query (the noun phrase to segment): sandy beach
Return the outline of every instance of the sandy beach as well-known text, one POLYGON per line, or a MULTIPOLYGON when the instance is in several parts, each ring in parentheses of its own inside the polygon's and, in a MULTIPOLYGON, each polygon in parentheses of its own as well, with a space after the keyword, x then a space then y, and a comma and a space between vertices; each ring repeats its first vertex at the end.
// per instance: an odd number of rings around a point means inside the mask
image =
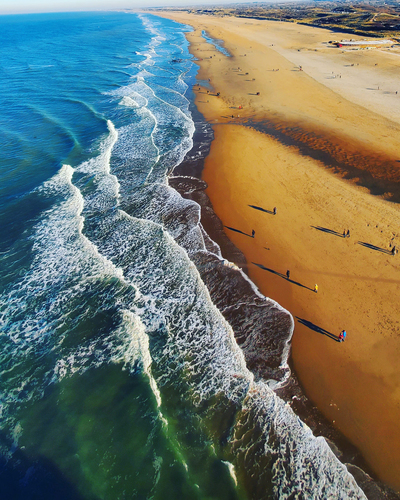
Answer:
POLYGON ((200 86, 195 88, 198 109, 213 126, 215 136, 203 175, 213 207, 225 226, 226 233, 247 258, 250 277, 262 292, 289 310, 295 319, 292 353, 293 365, 307 395, 322 412, 361 452, 377 478, 400 490, 400 371, 397 364, 400 351, 398 295, 400 279, 400 254, 392 255, 393 246, 400 250, 400 104, 399 53, 397 49, 347 50, 332 47, 326 42, 347 37, 327 30, 287 23, 193 15, 176 13, 161 14, 192 26, 194 31, 187 34, 192 53, 198 58, 200 86), (214 38, 223 40, 232 57, 226 57, 203 39, 202 29, 214 38), (338 343, 338 335, 344 328, 347 332, 346 342, 338 343), (348 229, 351 236, 342 237, 348 229))

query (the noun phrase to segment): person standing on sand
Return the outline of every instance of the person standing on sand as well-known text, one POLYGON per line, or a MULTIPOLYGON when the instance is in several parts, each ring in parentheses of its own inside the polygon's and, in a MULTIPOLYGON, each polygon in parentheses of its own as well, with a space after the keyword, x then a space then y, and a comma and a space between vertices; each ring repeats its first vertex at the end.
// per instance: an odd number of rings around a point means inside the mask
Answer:
POLYGON ((350 237, 350 232, 348 228, 346 235, 346 237, 350 237))
POLYGON ((286 272, 286 276, 289 281, 290 278, 290 270, 287 270, 286 272))
POLYGON ((340 331, 339 337, 339 341, 341 342, 345 341, 347 334, 348 333, 344 330, 343 329, 341 333, 340 331))
POLYGON ((277 213, 277 207, 274 207, 273 210, 273 214, 276 215, 277 213))
POLYGON ((255 235, 255 231, 256 230, 252 229, 252 236, 254 239, 255 235))
POLYGON ((395 255, 397 251, 395 246, 394 245, 391 251, 392 255, 395 255))
POLYGON ((318 286, 316 283, 314 287, 314 292, 317 293, 318 293, 318 286))

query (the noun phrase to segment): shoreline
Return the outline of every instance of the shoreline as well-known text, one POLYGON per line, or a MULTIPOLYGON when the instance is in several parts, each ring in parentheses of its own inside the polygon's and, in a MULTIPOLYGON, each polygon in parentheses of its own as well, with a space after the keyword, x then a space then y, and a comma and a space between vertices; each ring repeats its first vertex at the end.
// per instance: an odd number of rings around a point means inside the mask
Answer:
MULTIPOLYGON (((241 251, 233 244, 225 233, 223 225, 215 213, 206 192, 207 184, 201 180, 205 161, 208 155, 211 144, 214 139, 211 125, 206 121, 194 104, 194 94, 191 109, 196 126, 193 148, 188 153, 182 163, 175 168, 169 178, 169 185, 178 191, 183 197, 197 202, 201 208, 201 224, 205 229, 206 237, 210 237, 220 247, 223 257, 229 261, 234 263, 248 275, 248 265, 245 257, 241 251)), ((289 379, 285 381, 283 386, 274 389, 276 394, 288 404, 294 411, 312 430, 314 435, 323 436, 338 459, 344 463, 359 485, 367 495, 376 498, 397 498, 385 485, 372 478, 373 474, 357 448, 325 418, 306 396, 296 376, 289 358, 290 371, 289 379)), ((240 344, 243 340, 237 330, 237 326, 242 320, 239 313, 239 321, 224 311, 221 305, 219 294, 215 295, 215 284, 210 286, 209 276, 204 271, 203 266, 197 264, 198 269, 211 294, 213 300, 234 329, 236 339, 240 344)), ((225 286, 220 274, 216 282, 225 286)), ((235 281, 230 275, 232 282, 227 285, 232 287, 235 281)), ((257 370, 253 369, 253 373, 257 374, 257 370)), ((212 253, 215 249, 209 247, 212 253)))
MULTIPOLYGON (((311 429, 314 435, 323 436, 338 459, 345 464, 350 473, 354 476, 358 484, 366 494, 368 498, 389 498, 394 500, 399 498, 383 484, 372 478, 373 474, 360 452, 342 433, 331 424, 306 396, 293 369, 293 364, 289 358, 290 374, 284 385, 274 389, 275 393, 292 408, 296 415, 300 417, 311 429)), ((219 245, 223 256, 228 261, 233 262, 248 275, 248 264, 244 255, 228 238, 223 229, 223 225, 215 213, 206 192, 207 184, 200 179, 204 168, 204 162, 209 153, 213 137, 208 137, 210 143, 205 147, 204 139, 208 134, 201 131, 199 134, 196 126, 193 148, 188 153, 183 162, 176 167, 169 178, 169 185, 181 194, 184 198, 192 200, 199 204, 201 208, 201 223, 205 230, 207 236, 219 245), (196 139, 196 135, 201 135, 201 140, 196 139)), ((207 274, 202 270, 203 266, 197 264, 201 276, 209 289, 213 299, 229 323, 233 326, 236 339, 239 343, 242 339, 235 326, 236 322, 233 316, 224 314, 223 309, 215 296, 215 287, 211 286, 207 274)), ((197 108, 193 108, 192 113, 199 115, 197 108)), ((224 285, 220 276, 216 283, 224 285)), ((229 278, 232 282, 228 286, 233 285, 232 274, 229 278)), ((199 125, 203 128, 204 124, 210 125, 206 122, 199 125)), ((209 247, 209 251, 216 250, 209 247)))
MULTIPOLYGON (((270 284, 266 286, 265 279, 264 277, 261 277, 261 272, 262 274, 263 269, 259 267, 258 270, 253 268, 254 269, 250 268, 250 276, 252 280, 256 283, 264 294, 273 298, 279 302, 277 303, 283 304, 281 303, 285 301, 280 301, 278 298, 274 297, 272 293, 268 293, 268 288, 274 288, 273 292, 280 289, 282 294, 283 292, 287 293, 286 287, 282 287, 282 286, 281 282, 279 285, 275 278, 275 283, 272 282, 274 281, 272 278, 270 284)), ((221 116, 221 109, 226 109, 227 109, 226 104, 225 102, 225 108, 221 104, 219 99, 219 102, 215 102, 216 100, 213 95, 214 102, 213 100, 212 105, 206 106, 210 103, 208 102, 199 102, 201 97, 202 99, 204 94, 206 94, 206 90, 204 88, 198 93, 197 100, 197 104, 200 109, 201 113, 205 109, 206 118, 208 119, 208 121, 212 123, 218 121, 219 122, 225 120, 220 120, 220 118, 219 117, 216 121, 215 116, 221 116), (210 114, 210 111, 206 109, 207 107, 214 108, 210 114), (207 117, 207 113, 209 116, 207 117), (210 116, 211 114, 211 118, 210 120, 210 116)), ((307 345, 307 341, 301 340, 298 336, 297 341, 295 337, 293 340, 294 352, 296 348, 302 355, 309 355, 308 351, 310 350, 308 348, 306 353, 305 349, 305 345, 310 348, 310 344, 307 345)), ((219 150, 217 156, 216 154, 216 158, 218 155, 218 160, 215 158, 211 158, 212 155, 209 156, 207 160, 208 164, 214 165, 215 167, 216 163, 221 162, 221 156, 226 153, 222 152, 219 150)), ((209 190, 215 189, 213 190, 215 191, 214 195, 215 197, 215 193, 221 193, 221 190, 226 189, 226 185, 215 188, 216 184, 215 180, 214 178, 213 182, 209 182, 210 187, 209 190), (214 186, 214 188, 211 187, 214 186)), ((199 76, 200 80, 202 76, 204 79, 208 74, 212 75, 212 68, 206 68, 203 67, 203 68, 200 72, 199 76)), ((218 125, 214 126, 214 130, 224 128, 228 129, 230 127, 236 127, 233 125, 228 125, 229 119, 225 119, 226 126, 224 125, 218 125)), ((250 220, 249 219, 250 217, 246 215, 245 217, 239 213, 235 213, 235 218, 234 216, 235 222, 240 221, 240 217, 242 217, 242 221, 250 220)), ((334 179, 339 182, 343 182, 343 180, 339 179, 331 174, 330 173, 331 176, 328 180, 328 177, 325 179, 327 183, 332 184, 334 179)), ((250 251, 247 248, 248 245, 244 245, 244 246, 239 243, 238 245, 240 249, 244 252, 245 255, 248 255, 250 251)), ((216 211, 222 220, 225 222, 224 219, 224 210, 219 210, 217 207, 216 211), (223 216, 221 218, 221 213, 223 216)), ((237 239, 239 235, 235 234, 230 234, 229 236, 236 245, 236 241, 241 241, 237 239)), ((240 117, 240 121, 244 121, 243 122, 247 120, 247 125, 250 117, 254 120, 254 113, 252 116, 248 116, 240 117)), ((299 360, 299 357, 297 357, 297 361, 295 355, 294 358, 294 364, 296 372, 297 372, 298 368, 296 366, 296 361, 298 364, 299 360)), ((365 191, 365 190, 358 188, 357 192, 359 192, 365 196, 366 195, 365 191)), ((294 300, 290 291, 289 293, 289 304, 294 300)), ((347 186, 347 188, 355 189, 353 185, 349 185, 349 183, 345 183, 344 186, 347 186)), ((320 341, 318 348, 321 349, 325 349, 326 346, 322 344, 320 341)), ((307 386, 306 387, 306 393, 308 388, 308 391, 310 386, 310 381, 309 381, 303 385, 307 386)), ((328 411, 328 419, 331 419, 332 411, 330 414, 329 412, 329 408, 324 408, 326 412, 327 409, 328 411)), ((320 151, 319 146, 317 143, 314 147, 315 151, 320 151)), ((225 142, 229 140, 229 134, 226 134, 224 137, 225 142)), ((281 156, 287 155, 287 150, 286 152, 280 151, 281 156)), ((293 151, 290 152, 294 154, 297 154, 297 156, 301 156, 301 152, 297 152, 293 153, 293 151)), ((346 239, 346 246, 347 244, 346 250, 349 250, 349 243, 346 239)), ((271 234, 270 229, 266 231, 266 236, 268 233, 270 238, 271 234)), ((225 178, 224 182, 226 183, 230 181, 232 179, 225 178)), ((357 371, 357 376, 358 375, 365 375, 364 373, 357 371)), ((287 309, 291 310, 284 302, 283 306, 287 309)), ((241 180, 237 179, 235 184, 240 184, 241 180)), ((317 167, 317 168, 321 169, 321 163, 320 161, 317 167)), ((339 186, 338 190, 344 189, 344 187, 343 186, 339 186)), ((259 116, 256 116, 258 122, 262 121, 259 118, 259 116)), ((387 479, 388 478, 384 479, 393 485, 393 482, 387 480, 387 479)), ((376 464, 375 467, 372 463, 372 468, 376 470, 376 464)), ((298 323, 296 324, 296 331, 299 327, 298 323)), ((211 199, 214 206, 213 197, 211 195, 211 199)), ((218 90, 223 88, 224 87, 218 86, 218 90)), ((238 157, 240 156, 240 152, 241 151, 237 152, 238 157)), ((350 198, 353 194, 349 192, 349 196, 350 198)), ((307 371, 307 365, 303 370, 307 371)), ((354 366, 352 374, 354 375, 356 372, 354 372, 354 366)), ((231 162, 232 162, 232 158, 227 159, 231 162)), ((227 104, 236 104, 238 103, 233 103, 231 102, 227 104)), ((304 383, 300 376, 300 378, 302 384, 304 383)), ((208 62, 208 61, 202 65, 205 66, 208 62)), ((313 361, 315 362, 316 360, 315 355, 313 361)), ((229 118, 229 116, 225 114, 226 118, 229 118)), ((368 347, 373 348, 373 344, 368 347)), ((234 135, 231 131, 230 136, 234 135)), ((334 405, 336 407, 338 406, 335 402, 334 405)), ((332 360, 334 360, 335 356, 334 354, 332 360)), ((330 353, 331 355, 332 358, 332 349, 330 353)), ((219 53, 216 57, 220 57, 219 53)), ((367 135, 371 133, 367 131, 367 135)), ((252 139, 248 139, 250 143, 252 139)), ((272 147, 270 143, 268 147, 272 147)), ((355 151, 357 151, 357 147, 355 147, 355 151)), ((296 265, 296 261, 292 265, 296 265)), ((389 147, 389 153, 391 148, 392 147, 389 147)), ((202 22, 204 22, 204 20, 202 17, 202 22)), ((352 147, 354 147, 354 143, 353 142, 352 147)), ((283 278, 277 277, 281 280, 283 278)), ((319 354, 315 352, 314 350, 314 354, 319 354)), ((342 364, 343 363, 343 359, 341 359, 342 364)), ((370 464, 371 463, 371 459, 369 459, 370 464)), ((289 115, 288 122, 289 124, 289 119, 290 117, 289 115)), ((221 133, 223 136, 223 132, 218 132, 221 133)), ((383 206, 382 204, 380 208, 384 207, 383 206)), ((213 76, 211 80, 214 80, 213 76)), ((397 176, 397 172, 393 172, 396 174, 397 176)), ((205 176, 207 182, 207 178, 205 174, 205 176)), ((340 427, 339 425, 339 430, 341 430, 340 427)), ((254 136, 254 131, 252 135, 254 136)), ((217 139, 216 143, 217 141, 218 143, 218 137, 217 139)), ((236 107, 237 110, 237 106, 233 106, 236 107)), ((247 113, 243 113, 244 115, 247 113)), ((258 236, 258 232, 257 230, 257 234, 258 236)), ((311 380, 311 384, 313 383, 311 380)), ((314 324, 315 326, 315 323, 311 323, 314 324)), ((209 101, 209 99, 206 100, 209 101)), ((242 111, 239 112, 242 113, 242 111)), ((250 259, 249 262, 251 262, 250 259)), ((271 277, 274 278, 274 276, 271 277)), ((348 360, 347 363, 349 363, 348 360)), ((293 145, 292 148, 293 150, 293 145)), ((386 148, 381 148, 384 149, 386 148)), ((207 170, 207 165, 206 168, 207 170)), ((322 174, 317 174, 320 175, 322 174)), ((243 174, 242 177, 243 179, 243 174)), ((311 286, 313 285, 308 285, 311 286)), ((287 299, 286 302, 287 304, 287 299)), ((301 355, 300 358, 302 357, 301 355)), ((304 376, 304 371, 303 374, 304 376)), ((365 454, 365 449, 364 452, 365 454)), ((382 474, 377 474, 380 475, 382 474)))
POLYGON ((247 366, 256 378, 268 382, 270 387, 280 387, 286 382, 289 375, 288 360, 291 339, 293 332, 293 320, 288 311, 275 301, 260 294, 254 284, 248 277, 248 264, 244 255, 225 234, 223 225, 214 211, 206 191, 207 185, 201 178, 204 167, 204 162, 208 155, 213 136, 211 127, 197 109, 193 103, 192 116, 196 125, 196 130, 193 139, 194 144, 181 163, 173 171, 168 180, 169 185, 179 193, 182 197, 196 202, 201 207, 201 217, 200 222, 207 252, 198 252, 190 255, 206 285, 213 302, 233 329, 236 341, 241 348, 245 358, 247 366), (271 322, 275 328, 271 331, 271 322))

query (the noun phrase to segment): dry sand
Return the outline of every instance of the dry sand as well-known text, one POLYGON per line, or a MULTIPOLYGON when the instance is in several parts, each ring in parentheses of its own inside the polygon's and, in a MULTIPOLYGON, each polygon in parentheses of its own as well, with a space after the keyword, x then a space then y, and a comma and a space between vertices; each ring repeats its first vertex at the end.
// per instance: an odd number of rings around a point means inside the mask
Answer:
POLYGON ((214 126, 215 137, 204 173, 209 195, 216 212, 225 225, 248 234, 255 230, 255 238, 227 229, 228 236, 245 254, 249 263, 250 276, 264 294, 276 300, 297 317, 292 352, 294 367, 307 394, 318 407, 360 450, 378 477, 396 489, 400 489, 400 375, 398 361, 400 350, 399 307, 400 255, 391 256, 391 244, 400 248, 400 212, 398 204, 386 200, 400 201, 400 57, 394 50, 346 51, 328 46, 325 42, 347 36, 320 29, 284 23, 171 13, 167 15, 196 29, 187 36, 201 67, 198 78, 206 80, 196 98, 197 107, 214 126), (202 28, 215 38, 223 39, 233 56, 229 58, 219 53, 200 36, 202 28), (348 334, 346 342, 340 344, 335 338, 344 327, 348 334), (213 91, 222 93, 219 97, 207 93, 206 81, 210 78, 213 91), (252 123, 270 133, 261 133, 241 123, 252 123), (343 229, 350 229, 350 238, 342 238, 343 229), (288 268, 290 272, 290 281, 284 276, 288 268), (319 293, 314 293, 314 284, 319 285, 319 293), (270 213, 276 205, 277 215, 270 213))

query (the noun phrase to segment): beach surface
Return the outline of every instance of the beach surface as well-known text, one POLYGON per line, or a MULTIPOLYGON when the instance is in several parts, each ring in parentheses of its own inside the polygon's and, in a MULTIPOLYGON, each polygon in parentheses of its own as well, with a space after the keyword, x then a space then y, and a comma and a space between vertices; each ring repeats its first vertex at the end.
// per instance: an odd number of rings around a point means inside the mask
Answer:
POLYGON ((200 86, 195 87, 197 108, 213 126, 215 136, 203 175, 209 186, 207 192, 229 238, 246 255, 250 277, 263 293, 289 310, 296 320, 291 352, 293 365, 306 394, 328 419, 359 449, 377 477, 400 491, 400 372, 398 362, 400 351, 399 271, 400 255, 392 255, 393 247, 400 248, 400 112, 399 49, 345 50, 334 47, 326 42, 350 36, 296 24, 170 12, 161 14, 194 27, 187 35, 192 53, 198 58, 200 86), (227 57, 205 40, 203 30, 212 38, 222 40, 231 57, 227 57), (348 332, 344 343, 337 341, 342 329, 348 332))

